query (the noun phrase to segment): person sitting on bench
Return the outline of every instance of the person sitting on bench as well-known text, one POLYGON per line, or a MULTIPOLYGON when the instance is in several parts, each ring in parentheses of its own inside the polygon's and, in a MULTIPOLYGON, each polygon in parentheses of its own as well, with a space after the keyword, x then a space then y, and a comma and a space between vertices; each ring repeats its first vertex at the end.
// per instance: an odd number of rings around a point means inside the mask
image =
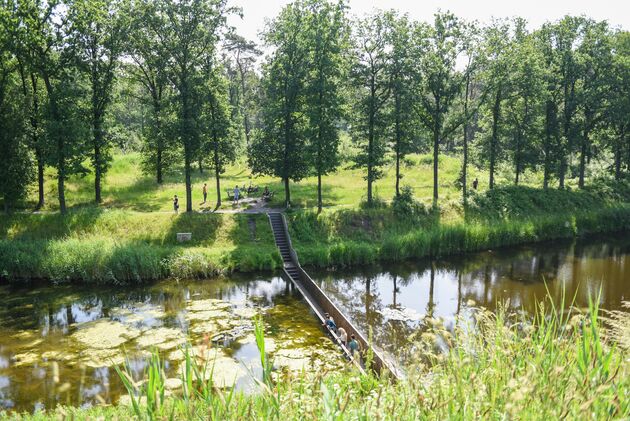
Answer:
POLYGON ((270 198, 271 197, 271 193, 268 188, 266 185, 263 191, 262 196, 263 200, 266 200, 270 198))

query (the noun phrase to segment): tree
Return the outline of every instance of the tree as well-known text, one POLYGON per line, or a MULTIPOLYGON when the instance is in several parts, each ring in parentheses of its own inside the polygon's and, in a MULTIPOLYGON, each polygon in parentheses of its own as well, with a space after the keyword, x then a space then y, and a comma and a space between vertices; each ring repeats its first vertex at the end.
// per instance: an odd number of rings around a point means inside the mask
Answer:
POLYGON ((234 33, 228 33, 226 37, 226 46, 228 50, 232 52, 238 76, 238 86, 239 90, 235 92, 234 99, 234 104, 242 118, 245 137, 246 139, 246 146, 249 147, 250 142, 251 124, 250 109, 252 99, 250 81, 253 72, 252 68, 256 60, 262 53, 257 47, 255 43, 244 38, 234 33))
POLYGON ((47 93, 46 116, 47 123, 46 130, 47 138, 51 145, 50 154, 50 163, 57 171, 57 185, 59 205, 61 213, 66 213, 65 182, 70 174, 87 172, 82 163, 85 157, 85 148, 82 141, 85 134, 85 126, 82 121, 85 114, 81 100, 85 95, 83 79, 72 62, 69 47, 67 16, 67 8, 57 0, 53 0, 41 2, 33 0, 24 0, 13 4, 10 9, 14 18, 19 22, 17 34, 20 40, 20 47, 27 51, 30 61, 29 65, 39 73, 47 93))
POLYGON ((307 150, 317 178, 317 197, 318 211, 322 211, 322 177, 335 169, 339 163, 338 154, 339 139, 338 125, 343 109, 341 87, 346 71, 346 61, 343 53, 347 45, 348 30, 345 14, 345 6, 343 2, 331 3, 327 0, 309 0, 305 3, 308 19, 304 29, 308 32, 305 43, 309 53, 308 60, 308 72, 305 85, 305 113, 308 119, 308 139, 307 150))
POLYGON ((27 97, 21 94, 18 72, 18 62, 11 50, 8 27, 9 22, 5 10, 0 9, 0 50, 0 128, 0 155, 2 159, 2 165, 0 165, 0 196, 3 200, 5 212, 9 211, 20 200, 24 198, 28 190, 29 183, 33 180, 32 164, 26 141, 26 115, 23 109, 29 109, 26 103, 27 97))
POLYGON ((584 23, 584 33, 582 42, 577 51, 577 58, 581 71, 581 87, 579 101, 582 114, 580 144, 579 179, 578 184, 580 188, 584 188, 585 180, 585 171, 587 156, 591 154, 592 145, 591 134, 596 127, 601 124, 606 116, 608 105, 606 100, 611 90, 612 48, 612 42, 606 22, 595 22, 587 19, 584 23))
POLYGON ((200 107, 196 107, 196 99, 197 91, 203 83, 202 69, 205 62, 214 54, 219 35, 219 31, 225 22, 225 16, 229 11, 225 6, 226 0, 184 0, 176 2, 168 2, 154 1, 151 5, 154 11, 155 19, 149 19, 149 24, 152 32, 151 37, 160 40, 160 52, 168 57, 166 70, 169 80, 175 88, 178 105, 177 119, 178 127, 178 137, 183 147, 186 196, 186 212, 192 212, 192 161, 197 160, 200 144, 199 120, 201 115, 200 107))
POLYGON ((461 179, 462 195, 464 203, 467 204, 468 194, 467 186, 469 155, 469 145, 470 141, 473 137, 471 131, 471 123, 474 117, 477 113, 479 107, 483 101, 483 97, 476 94, 476 88, 479 69, 479 60, 480 48, 479 31, 475 24, 467 25, 464 41, 463 51, 466 57, 466 65, 463 71, 463 75, 465 82, 462 116, 463 122, 462 160, 461 179))
POLYGON ((262 127, 253 137, 248 156, 250 166, 254 174, 264 174, 280 177, 284 184, 286 207, 291 206, 289 180, 298 181, 308 174, 309 164, 306 154, 303 153, 306 145, 306 119, 304 107, 305 95, 305 84, 308 55, 303 27, 305 23, 303 3, 297 2, 286 6, 277 18, 271 22, 264 35, 267 45, 275 49, 264 67, 262 86, 263 96, 261 103, 262 127))
POLYGON ((451 13, 438 13, 435 17, 433 26, 428 28, 421 25, 417 26, 415 31, 416 47, 420 55, 418 60, 421 90, 418 94, 419 98, 418 111, 422 124, 432 133, 433 163, 433 201, 437 204, 439 191, 439 174, 438 170, 440 142, 447 137, 461 124, 461 120, 445 125, 446 117, 449 112, 463 85, 463 77, 456 69, 457 60, 464 47, 460 21, 451 13))
POLYGON ((539 139, 543 137, 543 131, 540 123, 544 104, 545 79, 543 58, 531 35, 526 33, 524 20, 519 19, 515 20, 515 38, 507 59, 509 63, 509 82, 510 92, 506 102, 506 118, 507 130, 511 135, 511 141, 506 148, 511 152, 515 175, 514 184, 518 185, 523 171, 528 167, 535 168, 539 158, 539 139))
POLYGON ((17 70, 19 74, 24 101, 21 105, 28 115, 29 124, 24 129, 27 133, 27 144, 33 150, 37 164, 38 198, 36 209, 40 209, 45 205, 44 186, 44 168, 47 163, 48 149, 47 139, 44 132, 44 111, 42 105, 46 100, 37 69, 33 65, 35 61, 31 51, 27 47, 24 42, 28 35, 25 31, 20 30, 19 17, 16 11, 17 4, 7 1, 0 10, 0 25, 3 29, 5 54, 11 53, 15 58, 17 70))
POLYGON ((484 89, 488 95, 491 131, 486 149, 483 154, 489 160, 489 189, 493 189, 495 182, 495 173, 500 153, 500 138, 502 106, 509 93, 509 65, 510 29, 509 24, 504 21, 495 20, 485 31, 483 50, 484 62, 483 79, 484 89))
MULTIPOLYGON (((580 40, 584 18, 579 18, 567 16, 557 23, 553 24, 544 24, 541 29, 542 37, 548 44, 546 51, 553 59, 548 61, 550 71, 553 76, 548 84, 548 89, 558 90, 559 104, 558 110, 559 130, 558 142, 555 149, 558 162, 557 172, 559 181, 559 188, 563 189, 565 185, 565 180, 569 162, 569 158, 573 151, 577 132, 574 120, 578 109, 578 81, 580 73, 575 51, 580 40)), ((550 126, 547 130, 552 130, 553 122, 549 121, 550 126)), ((548 113, 553 115, 553 110, 548 108, 548 113)))
POLYGON ((90 87, 90 124, 92 131, 92 160, 95 176, 95 200, 97 204, 102 202, 101 181, 108 168, 108 163, 111 158, 109 154, 109 142, 105 130, 105 117, 111 101, 117 60, 123 50, 123 40, 126 33, 125 16, 116 0, 72 0, 69 6, 70 38, 69 42, 80 68, 86 72, 90 87))
POLYGON ((215 176, 217 196, 216 208, 221 207, 221 192, 220 177, 225 171, 227 164, 234 162, 236 155, 236 144, 235 140, 228 94, 228 83, 218 69, 209 62, 206 73, 206 87, 203 97, 202 134, 204 147, 202 148, 204 156, 210 156, 210 167, 214 170, 215 176))
POLYGON ((612 146, 614 159, 614 172, 616 180, 621 178, 623 163, 625 158, 627 174, 630 174, 630 136, 628 136, 630 129, 630 88, 630 32, 624 31, 615 34, 614 41, 614 50, 613 63, 611 71, 611 86, 615 87, 609 91, 609 105, 607 108, 607 124, 611 129, 613 136, 612 146))
POLYGON ((128 13, 131 18, 131 28, 127 48, 134 65, 127 66, 133 77, 142 84, 149 96, 149 100, 152 112, 149 122, 149 126, 144 136, 146 146, 143 150, 145 158, 144 165, 147 171, 154 172, 157 184, 162 184, 165 170, 174 159, 171 157, 173 144, 166 132, 167 120, 166 104, 170 92, 168 82, 168 65, 169 57, 163 47, 159 34, 151 30, 159 25, 159 17, 153 3, 149 0, 143 0, 135 4, 128 13))
POLYGON ((395 195, 400 196, 400 181, 402 177, 400 167, 405 156, 414 150, 414 142, 418 132, 417 115, 414 111, 415 96, 414 91, 414 68, 411 36, 412 26, 406 16, 398 17, 392 11, 385 15, 389 27, 388 36, 388 43, 391 47, 390 73, 391 77, 391 93, 392 99, 391 110, 393 126, 393 149, 395 157, 395 195))
POLYGON ((387 140, 389 121, 387 113, 387 102, 390 98, 391 90, 390 56, 388 49, 387 21, 383 12, 379 12, 357 22, 353 43, 353 63, 351 71, 351 77, 354 88, 353 137, 360 149, 355 158, 355 168, 366 168, 367 192, 367 205, 373 205, 373 183, 383 176, 381 168, 386 163, 387 140))

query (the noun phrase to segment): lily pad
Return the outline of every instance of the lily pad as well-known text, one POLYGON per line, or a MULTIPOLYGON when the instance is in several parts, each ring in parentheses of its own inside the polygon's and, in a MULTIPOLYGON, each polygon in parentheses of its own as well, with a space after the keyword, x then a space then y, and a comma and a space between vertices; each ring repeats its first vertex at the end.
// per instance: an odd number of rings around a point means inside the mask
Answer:
POLYGON ((186 339, 181 331, 177 329, 161 327, 149 330, 141 334, 137 339, 138 345, 144 348, 148 348, 156 345, 159 349, 165 350, 174 348, 181 344, 185 343, 186 339))
POLYGON ((79 330, 71 336, 76 340, 89 348, 102 349, 109 349, 118 347, 126 342, 139 336, 140 332, 138 330, 118 322, 113 321, 106 319, 101 319, 93 322, 89 322, 82 325, 79 330))
POLYGON ((13 359, 13 366, 17 367, 29 365, 33 365, 41 359, 39 355, 35 353, 31 352, 27 352, 25 353, 17 354, 13 356, 12 361, 13 359))
POLYGON ((231 308, 233 304, 217 299, 205 299, 201 300, 196 300, 192 301, 187 305, 187 309, 192 312, 197 312, 213 310, 223 310, 231 308))

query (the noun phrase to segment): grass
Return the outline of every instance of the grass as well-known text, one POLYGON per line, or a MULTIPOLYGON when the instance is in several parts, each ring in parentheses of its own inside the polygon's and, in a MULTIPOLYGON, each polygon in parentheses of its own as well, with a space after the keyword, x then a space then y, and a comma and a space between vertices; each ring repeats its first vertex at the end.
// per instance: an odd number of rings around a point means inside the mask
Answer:
POLYGON ((18 214, 0 218, 0 275, 13 281, 26 278, 47 279, 59 282, 68 281, 81 281, 93 283, 114 283, 145 282, 171 277, 189 278, 211 276, 222 272, 236 270, 246 271, 273 270, 281 262, 265 215, 184 214, 142 213, 120 210, 88 209, 73 211, 65 216, 56 213, 34 214, 18 214), (192 242, 178 243, 175 235, 179 232, 192 232, 192 242))
MULTIPOLYGON (((9 415, 14 419, 89 419, 97 415, 110 419, 127 419, 133 416, 139 419, 323 419, 327 420, 380 419, 414 420, 473 419, 627 419, 630 415, 630 364, 624 343, 617 341, 616 331, 604 327, 596 300, 592 301, 586 312, 578 313, 571 308, 554 307, 550 299, 541 303, 534 317, 508 313, 504 305, 494 313, 476 308, 470 321, 458 320, 453 331, 445 330, 440 320, 434 320, 431 331, 416 339, 419 364, 408 369, 408 377, 395 383, 386 378, 377 378, 370 374, 362 375, 354 371, 280 375, 275 382, 262 383, 257 393, 248 394, 215 388, 210 378, 203 377, 204 365, 189 357, 181 380, 186 386, 181 394, 167 397, 162 394, 163 374, 158 356, 154 358, 139 389, 131 381, 127 381, 130 392, 139 398, 129 407, 119 406, 87 409, 65 408, 33 415, 9 415), (445 352, 436 351, 436 342, 448 345, 445 352)), ((616 326, 628 335, 629 324, 616 326)))
MULTIPOLYGON (((102 195, 105 206, 144 212, 155 211, 171 212, 173 195, 179 195, 181 209, 185 209, 185 192, 182 169, 177 168, 168 173, 162 185, 155 183, 154 178, 141 172, 141 157, 139 153, 132 152, 124 154, 115 154, 111 167, 104 178, 102 195)), ((324 206, 329 207, 354 207, 365 198, 366 183, 360 170, 351 169, 349 164, 344 164, 340 170, 323 178, 324 206)), ((232 209, 231 204, 226 201, 226 189, 251 183, 262 187, 267 186, 276 193, 272 206, 282 206, 284 198, 283 185, 279 179, 265 176, 253 178, 244 161, 229 167, 222 179, 223 209, 232 209)), ((402 183, 412 186, 419 197, 430 198, 432 193, 432 158, 428 155, 413 155, 405 162, 402 183)), ((206 170, 202 175, 196 169, 193 173, 193 210, 213 210, 216 203, 216 192, 213 172, 206 170), (202 204, 202 185, 208 183, 208 203, 202 204)), ((91 174, 84 177, 72 176, 67 183, 66 201, 70 208, 92 206, 94 199, 93 188, 94 178, 91 174)), ((452 200, 458 200, 460 195, 456 187, 456 182, 460 169, 459 159, 444 155, 440 161, 442 197, 445 203, 452 200)), ((297 183, 291 183, 292 202, 297 208, 316 208, 316 177, 308 177, 297 183)), ((391 164, 385 170, 383 178, 375 183, 376 196, 389 200, 394 195, 395 177, 394 168, 391 164)), ((46 169, 46 204, 43 210, 50 211, 58 210, 56 181, 54 169, 46 169)), ((37 186, 33 186, 25 208, 32 209, 37 202, 37 186)), ((481 179, 486 175, 472 167, 471 179, 477 176, 481 179)), ((481 180, 480 189, 485 185, 481 180)))
MULTIPOLYGON (((346 167, 324 178, 325 211, 320 214, 315 213, 316 181, 313 177, 291 185, 295 207, 288 215, 291 234, 302 264, 324 267, 366 264, 379 260, 390 261, 471 251, 586 234, 630 229, 630 183, 590 180, 588 189, 572 191, 507 185, 510 169, 500 170, 498 180, 506 185, 490 190, 483 190, 485 174, 472 167, 470 177, 480 178, 480 191, 473 192, 467 206, 463 206, 457 186, 460 164, 457 158, 443 155, 440 160, 441 197, 438 208, 431 206, 432 182, 431 156, 413 154, 405 162, 403 183, 412 187, 419 205, 407 207, 417 213, 401 215, 398 208, 382 203, 394 195, 393 167, 386 168, 385 177, 376 183, 375 191, 381 199, 379 208, 365 209, 359 205, 364 198, 365 182, 360 171, 346 167)), ((161 187, 140 171, 140 154, 116 154, 103 185, 104 205, 98 207, 92 204, 92 181, 90 177, 69 179, 67 196, 71 210, 65 217, 56 212, 56 195, 53 171, 47 171, 46 207, 43 213, 20 213, 0 216, 0 277, 11 281, 39 278, 60 282, 123 283, 148 281, 170 277, 204 277, 228 271, 272 270, 281 264, 267 220, 263 215, 196 213, 175 215, 171 210, 171 199, 174 194, 184 197, 182 173, 170 173, 161 187), (178 232, 192 232, 192 242, 176 243, 178 232)), ((210 210, 216 201, 211 175, 194 173, 194 210, 210 210), (198 202, 203 181, 209 184, 209 202, 203 205, 198 202)), ((224 177, 223 186, 249 184, 251 177, 245 165, 230 166, 224 177)), ((279 180, 263 177, 252 180, 259 186, 269 185, 277 193, 271 206, 282 205, 282 188, 279 180)), ((527 173, 523 180, 532 186, 540 183, 540 173, 527 173)), ((34 206, 35 191, 26 206, 34 206)), ((232 209, 232 204, 226 203, 223 208, 232 209)))

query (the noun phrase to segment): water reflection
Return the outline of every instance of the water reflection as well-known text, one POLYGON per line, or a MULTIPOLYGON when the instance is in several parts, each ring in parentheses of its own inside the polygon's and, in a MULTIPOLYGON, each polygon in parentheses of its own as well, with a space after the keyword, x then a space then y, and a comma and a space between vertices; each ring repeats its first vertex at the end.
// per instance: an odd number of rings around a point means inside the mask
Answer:
MULTIPOLYGON (((248 389, 255 384, 248 372, 260 373, 258 352, 253 337, 252 316, 261 313, 268 328, 268 337, 280 350, 286 343, 308 355, 335 352, 332 363, 342 362, 304 303, 289 290, 285 281, 278 277, 262 278, 242 276, 203 282, 189 281, 178 282, 170 281, 137 288, 60 286, 13 289, 2 287, 4 295, 0 310, 0 408, 31 412, 43 408, 51 408, 60 403, 70 405, 89 405, 114 402, 125 392, 113 368, 114 364, 122 363, 126 354, 133 374, 139 379, 146 368, 148 352, 155 345, 163 352, 167 377, 179 377, 180 347, 188 338, 193 344, 208 343, 231 371, 225 375, 231 383, 237 373, 237 387, 248 389), (105 344, 117 344, 112 348, 105 344)), ((297 365, 302 361, 297 358, 288 362, 297 365)))
POLYGON ((556 242, 499 251, 488 251, 462 257, 370 268, 361 270, 329 273, 325 272, 313 272, 313 277, 320 285, 360 328, 366 331, 371 328, 377 345, 392 354, 404 363, 413 357, 408 337, 425 327, 424 317, 440 317, 451 327, 457 315, 468 316, 470 305, 480 305, 493 310, 498 303, 510 302, 511 308, 532 313, 547 293, 547 288, 555 301, 559 302, 564 291, 569 302, 574 295, 578 307, 588 306, 588 297, 601 292, 601 307, 607 309, 621 309, 621 303, 630 299, 630 235, 616 235, 575 242, 556 242))

